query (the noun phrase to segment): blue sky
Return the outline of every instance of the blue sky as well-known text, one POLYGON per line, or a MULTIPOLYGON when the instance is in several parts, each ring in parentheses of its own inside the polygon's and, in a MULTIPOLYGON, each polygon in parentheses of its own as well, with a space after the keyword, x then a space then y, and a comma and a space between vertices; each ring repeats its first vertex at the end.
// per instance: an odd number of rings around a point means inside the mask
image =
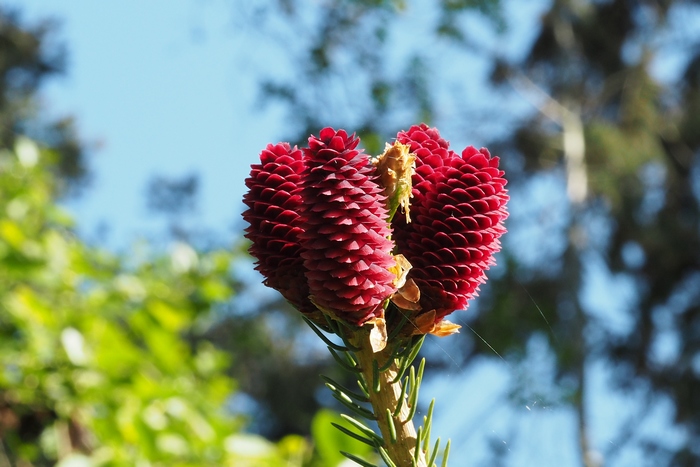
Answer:
POLYGON ((262 148, 281 133, 279 114, 255 111, 256 97, 255 76, 266 64, 260 60, 261 47, 237 25, 233 9, 223 1, 161 0, 142 2, 107 2, 44 0, 22 0, 5 2, 22 7, 26 21, 54 15, 62 25, 59 36, 69 47, 68 75, 45 88, 45 103, 51 114, 75 114, 83 140, 98 145, 89 161, 95 177, 84 196, 68 205, 78 218, 81 231, 89 236, 102 221, 110 226, 110 242, 122 247, 137 234, 156 228, 145 209, 144 188, 152 175, 182 176, 192 171, 200 174, 202 182, 196 224, 222 230, 237 221, 248 168, 262 148))

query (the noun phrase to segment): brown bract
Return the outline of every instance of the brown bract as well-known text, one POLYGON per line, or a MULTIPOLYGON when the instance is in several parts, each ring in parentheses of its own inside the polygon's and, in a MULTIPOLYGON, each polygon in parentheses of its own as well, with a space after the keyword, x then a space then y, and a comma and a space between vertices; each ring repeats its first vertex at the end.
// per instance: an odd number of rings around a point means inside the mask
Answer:
POLYGON ((405 213, 406 221, 410 223, 409 198, 413 196, 411 191, 412 183, 412 177, 414 172, 416 156, 410 153, 410 146, 401 143, 397 141, 392 145, 386 144, 384 153, 372 159, 373 166, 375 165, 380 184, 384 189, 384 193, 388 202, 388 210, 391 217, 398 207, 400 206, 405 213))

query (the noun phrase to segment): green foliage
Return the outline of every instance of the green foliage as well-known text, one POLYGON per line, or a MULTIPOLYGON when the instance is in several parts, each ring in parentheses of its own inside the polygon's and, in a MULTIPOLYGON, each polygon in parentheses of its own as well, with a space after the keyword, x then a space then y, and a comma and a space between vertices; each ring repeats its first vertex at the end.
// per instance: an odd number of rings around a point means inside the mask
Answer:
POLYGON ((588 142, 588 148, 587 152, 590 171, 596 175, 590 179, 590 190, 605 196, 614 208, 618 209, 622 208, 622 198, 626 195, 634 194, 641 195, 644 188, 638 183, 638 175, 644 166, 654 162, 661 163, 663 159, 663 149, 655 134, 649 131, 631 130, 623 130, 606 122, 592 121, 586 129, 586 138, 588 142))
POLYGON ((327 410, 321 410, 315 416, 312 422, 311 430, 322 465, 330 467, 336 466, 347 460, 340 452, 342 451, 352 453, 364 458, 371 458, 373 450, 371 446, 350 437, 332 426, 336 424, 347 429, 353 428, 347 421, 334 412, 327 410))
POLYGON ((93 465, 244 465, 243 458, 251 465, 302 465, 309 448, 303 439, 287 436, 277 446, 258 437, 238 435, 244 421, 223 407, 237 386, 225 373, 229 358, 201 336, 212 323, 212 309, 231 298, 233 290, 228 271, 234 255, 227 251, 195 252, 188 244, 178 243, 166 254, 155 254, 145 245, 136 245, 131 255, 123 258, 84 244, 71 232, 71 218, 53 202, 54 184, 50 151, 40 150, 33 142, 20 137, 14 149, 0 152, 0 440, 0 465, 10 459, 46 466, 81 454, 93 465))
POLYGON ((84 185, 88 177, 88 169, 85 159, 86 148, 79 138, 72 118, 68 116, 50 120, 43 115, 41 102, 36 97, 37 92, 47 80, 65 72, 66 52, 64 45, 56 39, 57 23, 48 19, 31 25, 23 21, 20 13, 7 6, 0 6, 0 147, 13 147, 16 134, 26 134, 50 147, 56 159, 51 169, 58 177, 52 189, 61 194, 75 194, 84 185))

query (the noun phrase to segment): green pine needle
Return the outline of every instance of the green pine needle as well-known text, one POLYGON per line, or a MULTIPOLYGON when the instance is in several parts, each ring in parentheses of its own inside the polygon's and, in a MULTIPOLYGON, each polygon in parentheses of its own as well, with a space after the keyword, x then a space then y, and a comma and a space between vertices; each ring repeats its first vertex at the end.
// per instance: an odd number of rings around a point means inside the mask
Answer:
POLYGON ((349 365, 353 367, 358 369, 358 371, 362 371, 361 370, 357 361, 351 352, 345 352, 344 354, 349 365))
POLYGON ((340 451, 340 454, 353 461, 363 467, 377 467, 376 465, 369 462, 355 455, 348 453, 344 451, 340 451))
POLYGON ((346 370, 353 373, 359 373, 360 369, 356 366, 352 366, 340 357, 334 349, 330 346, 328 346, 329 351, 338 364, 346 370))
POLYGON ((340 416, 363 434, 370 438, 372 438, 381 444, 384 444, 384 439, 376 433, 372 429, 361 422, 345 414, 341 414, 340 416))
POLYGON ((370 394, 369 389, 365 379, 363 375, 361 373, 357 381, 358 386, 362 392, 369 400, 370 394))
POLYGON ((430 436, 432 425, 432 419, 435 402, 435 399, 432 399, 429 406, 428 411, 426 416, 424 416, 424 421, 423 425, 426 432, 425 442, 423 447, 426 451, 428 449, 428 445, 430 441, 430 436))
POLYGON ((382 460, 386 463, 387 467, 397 467, 393 460, 389 457, 388 453, 385 448, 379 446, 378 451, 379 453, 382 458, 382 460))
POLYGON ((374 448, 377 446, 376 440, 367 438, 348 429, 334 422, 330 422, 333 426, 343 433, 353 438, 374 448))
POLYGON ((418 354, 423 343, 426 335, 423 335, 415 341, 409 348, 408 355, 400 360, 399 371, 396 377, 392 382, 393 385, 402 378, 405 371, 411 364, 418 354))
POLYGON ((396 376, 391 382, 391 384, 395 384, 396 382, 400 381, 404 374, 408 366, 406 362, 406 358, 399 360, 399 364, 398 371, 396 376))
POLYGON ((416 357, 418 354, 423 344, 425 339, 425 335, 421 335, 412 346, 411 349, 408 359, 408 364, 410 365, 416 357))
POLYGON ((391 443, 396 443, 397 439, 397 434, 396 429, 393 418, 391 412, 389 408, 386 409, 386 414, 387 424, 389 428, 390 432, 391 440, 390 438, 391 443))
POLYGON ((422 427, 419 427, 417 432, 416 443, 413 456, 414 464, 416 466, 418 462, 420 457, 422 440, 423 436, 423 431, 422 427))
POLYGON ((303 319, 309 326, 318 337, 322 339, 323 342, 328 346, 336 350, 344 352, 350 350, 346 347, 333 342, 329 339, 325 335, 319 328, 306 317, 302 317, 303 319))
POLYGON ((410 383, 411 387, 410 389, 408 402, 409 406, 409 413, 406 420, 411 420, 414 416, 417 409, 418 401, 418 396, 421 380, 416 378, 414 367, 411 367, 410 379, 410 383))
POLYGON ((416 374, 415 367, 411 365, 409 373, 409 382, 410 386, 409 395, 409 399, 411 398, 413 393, 414 393, 416 386, 416 374))
POLYGON ((357 401, 366 403, 369 402, 369 397, 365 395, 350 390, 344 386, 332 379, 321 374, 321 378, 325 381, 326 385, 331 391, 336 392, 334 391, 342 392, 346 395, 357 401))
POLYGON ((450 452, 451 440, 448 439, 443 455, 443 459, 442 462, 441 467, 447 467, 449 452, 450 452))
POLYGON ((439 450, 440 438, 438 438, 434 446, 429 460, 427 464, 428 467, 434 467, 437 456, 439 450))
POLYGON ((339 398, 347 402, 348 403, 354 403, 354 401, 347 394, 342 391, 339 390, 329 383, 325 383, 326 387, 328 387, 332 392, 334 394, 339 398))
POLYGON ((422 381, 423 376, 426 363, 426 359, 424 358, 422 358, 420 364, 419 363, 419 368, 417 374, 417 378, 422 381))
POLYGON ((373 361, 372 359, 373 373, 372 377, 373 379, 373 389, 375 393, 379 393, 381 389, 380 380, 379 375, 380 377, 380 373, 378 363, 376 359, 374 359, 373 361))
POLYGON ((402 407, 405 402, 405 398, 408 384, 407 386, 406 382, 404 382, 401 386, 401 392, 400 396, 398 400, 397 406, 394 411, 393 415, 394 417, 398 417, 400 413, 402 407))
POLYGON ((377 419, 374 413, 354 403, 346 401, 346 400, 340 397, 334 392, 332 394, 334 398, 340 402, 349 409, 360 416, 366 419, 374 421, 377 419))
POLYGON ((337 334, 340 332, 339 325, 339 323, 331 318, 328 314, 324 313, 322 313, 322 314, 328 325, 328 326, 332 333, 337 334))
POLYGON ((385 363, 385 364, 378 368, 381 373, 389 369, 395 362, 395 357, 392 355, 385 363))

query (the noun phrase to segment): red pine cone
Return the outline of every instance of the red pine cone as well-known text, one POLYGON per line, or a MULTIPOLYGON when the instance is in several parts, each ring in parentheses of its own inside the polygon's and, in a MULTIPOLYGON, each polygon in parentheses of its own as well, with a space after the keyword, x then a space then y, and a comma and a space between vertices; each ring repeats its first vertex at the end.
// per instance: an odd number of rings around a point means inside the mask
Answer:
POLYGON ((400 131, 397 136, 397 141, 410 146, 411 153, 416 154, 416 174, 413 179, 414 186, 436 168, 444 165, 445 161, 458 156, 455 152, 449 149, 449 143, 441 137, 437 128, 428 127, 424 122, 419 125, 414 125, 407 131, 400 131))
POLYGON ((391 252, 394 244, 387 238, 391 235, 382 190, 375 181, 374 170, 367 155, 356 149, 360 139, 341 130, 337 131, 325 127, 318 136, 309 137, 309 148, 304 150, 305 170, 302 176, 303 221, 305 232, 300 235, 305 268, 311 295, 318 306, 334 314, 336 318, 359 326, 371 318, 383 316, 382 302, 396 291, 394 274, 388 270, 395 264, 391 252))
POLYGON ((280 143, 276 145, 268 144, 260 156, 261 163, 252 165, 250 176, 244 181, 249 190, 242 199, 248 208, 243 214, 243 218, 251 225, 246 229, 246 237, 253 242, 250 248, 251 255, 257 259, 256 268, 265 278, 264 283, 268 286, 277 290, 291 303, 303 313, 314 314, 318 312, 309 299, 309 291, 304 272, 303 260, 300 255, 301 245, 298 237, 304 230, 298 225, 301 200, 298 189, 304 167, 302 151, 292 147, 287 143, 280 143))
POLYGON ((407 224, 404 216, 395 216, 393 226, 398 252, 404 254, 413 267, 409 273, 421 290, 421 306, 424 311, 436 310, 436 322, 457 309, 466 309, 471 298, 477 295, 479 285, 485 282, 485 272, 494 262, 493 255, 500 250, 499 238, 506 230, 503 224, 508 215, 506 208, 508 198, 503 171, 498 169, 498 157, 492 158, 486 149, 465 148, 461 156, 448 149, 448 143, 441 138, 437 130, 421 124, 397 135, 397 141, 411 146, 411 151, 417 155, 410 211, 412 222, 407 224))

